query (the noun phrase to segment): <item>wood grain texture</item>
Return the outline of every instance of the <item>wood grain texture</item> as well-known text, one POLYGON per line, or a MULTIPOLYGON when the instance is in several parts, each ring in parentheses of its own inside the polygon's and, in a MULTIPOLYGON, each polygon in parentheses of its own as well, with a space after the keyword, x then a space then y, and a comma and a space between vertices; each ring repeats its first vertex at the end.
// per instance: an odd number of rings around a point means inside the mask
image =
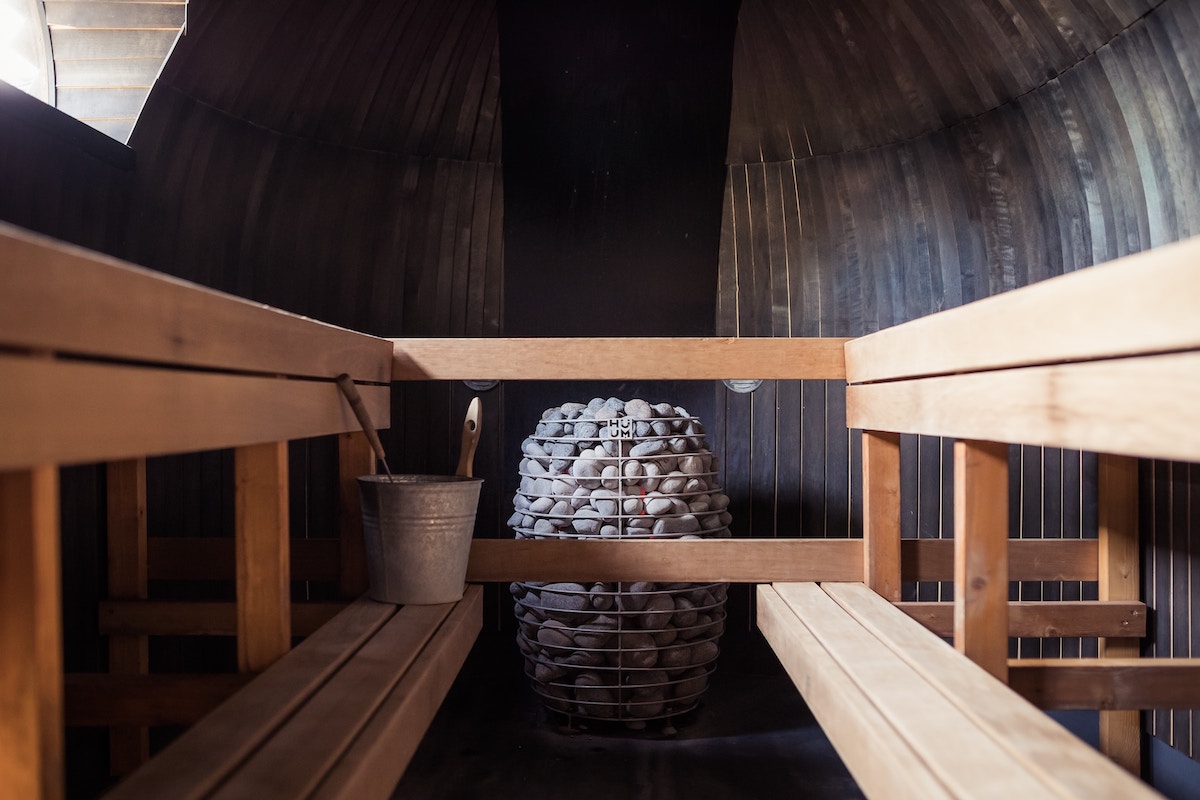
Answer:
POLYGON ((1190 418, 1200 404, 1200 353, 1184 353, 1041 367, 1030 367, 963 375, 850 386, 847 390, 848 422, 854 427, 1011 442, 1106 452, 1123 455, 1189 460, 1200 456, 1200 428, 1190 418))
POLYGON ((357 480, 359 476, 373 475, 377 471, 375 454, 365 435, 360 432, 340 434, 338 438, 338 546, 339 591, 343 597, 358 597, 367 591, 367 569, 360 500, 357 480))
POLYGON ((507 582, 517 580, 553 580, 769 582, 777 580, 856 580, 862 577, 862 540, 760 539, 732 539, 688 540, 473 540, 467 572, 468 582, 507 582))
POLYGON ((287 442, 277 442, 238 448, 235 452, 235 517, 238 665, 241 672, 261 672, 287 653, 291 646, 291 591, 288 548, 289 540, 287 442))
MULTIPOLYGON (((1084 600, 1048 601, 1008 601, 1009 636, 1038 638, 1072 636, 1092 637, 1097 636, 1134 638, 1144 636, 1147 628, 1146 609, 1144 603, 1129 601, 1088 601, 1084 600)), ((938 636, 951 637, 954 631, 953 602, 903 601, 895 605, 938 636)))
MULTIPOLYGON (((773 588, 803 624, 878 708, 894 734, 913 747, 918 765, 913 768, 928 770, 956 796, 968 796, 982 784, 1005 795, 1022 791, 1046 793, 1045 776, 1022 765, 1007 744, 971 719, 952 694, 926 678, 921 667, 894 651, 887 641, 896 626, 943 649, 945 645, 901 613, 885 606, 890 613, 881 621, 873 619, 874 627, 887 626, 881 634, 857 620, 816 584, 804 583, 774 584, 773 588)), ((956 665, 946 667, 947 672, 966 680, 971 676, 987 676, 961 657, 956 665)))
MULTIPOLYGON (((0 453, 0 470, 47 461, 68 464, 221 448, 275 440, 316 436, 358 429, 358 423, 332 381, 290 381, 271 378, 107 365, 0 355, 0 436, 7 444, 0 453), (86 394, 76 392, 81 384, 90 387, 86 394)), ((389 425, 388 386, 362 386, 360 390, 377 426, 389 425)))
POLYGON ((827 584, 822 588, 845 610, 910 667, 937 689, 950 703, 1018 758, 1023 768, 1046 783, 1050 794, 1068 797, 1104 797, 1113 798, 1158 796, 1028 703, 1023 702, 985 670, 969 667, 969 662, 912 621, 899 618, 891 607, 860 584, 827 584))
MULTIPOLYGON (((1136 459, 1121 456, 1101 455, 1099 463, 1099 536, 1099 577, 1098 596, 1103 600, 1138 600, 1141 595, 1141 579, 1138 522, 1138 469, 1136 459)), ((1141 775, 1142 751, 1142 732, 1141 715, 1138 710, 1100 711, 1099 730, 1101 750, 1134 775, 1141 775)), ((1141 642, 1105 638, 1100 640, 1098 649, 1100 658, 1138 658, 1141 650, 1141 642)))
POLYGON ((261 797, 264 792, 276 792, 281 796, 302 797, 310 794, 402 676, 406 674, 452 609, 452 605, 405 605, 333 676, 288 720, 287 725, 264 742, 244 764, 238 766, 233 779, 215 792, 214 798, 261 797))
POLYGON ((863 432, 863 519, 864 583, 886 600, 895 602, 901 600, 901 556, 900 435, 863 432))
POLYGON ((759 627, 795 685, 802 690, 806 702, 862 790, 869 796, 896 796, 917 798, 954 796, 929 771, 918 768, 919 760, 912 744, 896 734, 890 723, 861 687, 852 680, 845 669, 814 636, 772 586, 760 585, 757 590, 759 627))
POLYGON ((0 266, 4 273, 4 292, 0 294, 0 340, 5 346, 234 371, 330 378, 346 372, 359 381, 382 383, 389 381, 391 348, 385 340, 305 319, 72 246, 0 222, 0 266))
POLYGON ((62 670, 63 666, 61 609, 58 471, 52 465, 19 472, 0 472, 0 604, 0 640, 5 643, 0 655, 0 784, 13 796, 57 800, 65 795, 62 670))
MULTIPOLYGON (((146 464, 143 458, 128 461, 108 463, 106 470, 107 500, 107 539, 108 597, 115 599, 138 601, 145 600, 148 594, 146 496, 146 464)), ((109 731, 110 771, 113 775, 125 775, 149 758, 149 731, 143 727, 114 727, 109 731)), ((149 670, 149 643, 144 635, 137 633, 133 635, 109 635, 109 673, 117 675, 146 675, 149 670)))
POLYGON ((138 771, 115 787, 108 796, 117 800, 168 795, 180 798, 203 798, 216 787, 232 767, 239 763, 268 736, 395 613, 395 606, 359 599, 333 621, 291 651, 271 670, 257 677, 252 684, 253 691, 236 695, 213 711, 205 725, 191 728, 138 771))
POLYGON ((632 339, 608 337, 549 338, 429 339, 395 339, 394 380, 498 379, 531 380, 587 379, 658 380, 791 379, 836 379, 844 377, 843 348, 846 339, 824 338, 782 340, 766 338, 660 338, 632 339), (655 355, 643 360, 629 357, 639 351, 655 355))
POLYGON ((435 640, 422 651, 373 716, 313 794, 314 798, 339 797, 389 797, 421 742, 441 703, 457 677, 482 627, 483 605, 483 586, 468 586, 462 600, 456 605, 437 632, 435 640))
POLYGON ((1003 443, 958 441, 954 449, 955 554, 954 647, 1001 681, 1006 680, 1008 648, 1008 583, 1010 578, 1007 559, 1008 501, 1008 445, 1003 443))
POLYGON ((1197 689, 1200 660, 1187 658, 1105 658, 1101 659, 1016 659, 1010 663, 1010 686, 1041 708, 1080 709, 1194 709, 1200 706, 1200 693, 1197 689))

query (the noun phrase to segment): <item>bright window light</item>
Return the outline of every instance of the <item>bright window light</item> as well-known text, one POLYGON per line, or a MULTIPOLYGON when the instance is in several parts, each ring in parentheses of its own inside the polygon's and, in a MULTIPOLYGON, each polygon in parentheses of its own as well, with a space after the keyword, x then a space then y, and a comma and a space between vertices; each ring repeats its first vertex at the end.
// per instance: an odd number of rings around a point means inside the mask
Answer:
POLYGON ((47 103, 51 102, 49 95, 48 57, 44 50, 44 30, 40 14, 40 3, 33 0, 0 0, 0 79, 21 90, 47 103))

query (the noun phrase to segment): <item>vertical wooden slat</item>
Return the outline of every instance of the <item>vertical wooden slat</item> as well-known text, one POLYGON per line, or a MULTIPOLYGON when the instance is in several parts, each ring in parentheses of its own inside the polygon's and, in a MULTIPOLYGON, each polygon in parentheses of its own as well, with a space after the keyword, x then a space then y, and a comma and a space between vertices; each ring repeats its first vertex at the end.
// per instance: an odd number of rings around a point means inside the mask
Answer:
POLYGON ((955 504, 955 647, 999 679, 1007 681, 1008 633, 1007 607, 1008 595, 1008 444, 972 441, 957 441, 954 448, 955 504))
POLYGON ((0 674, 0 789, 6 797, 61 798, 64 793, 63 680, 58 478, 57 467, 50 465, 23 471, 0 473, 0 674))
POLYGON ((239 670, 246 672, 262 671, 289 650, 291 637, 287 483, 287 442, 276 442, 237 448, 235 452, 235 499, 239 670))
POLYGON ((864 582, 888 601, 897 602, 901 600, 900 547, 900 434, 865 431, 862 438, 863 470, 863 500, 864 582))
MULTIPOLYGON (((1138 600, 1140 596, 1140 578, 1138 528, 1138 464, 1136 458, 1101 454, 1099 458, 1098 516, 1099 522, 1099 583, 1098 596, 1100 600, 1138 600)), ((1137 710, 1103 711, 1099 712, 1099 743, 1101 751, 1132 773, 1141 776, 1141 712, 1137 710)), ((1101 638, 1098 651, 1101 657, 1135 658, 1140 656, 1140 640, 1101 638)))
MULTIPOLYGON (((144 458, 107 464, 107 543, 108 597, 115 600, 133 600, 146 599, 148 595, 146 495, 146 463, 144 458)), ((127 774, 149 758, 148 729, 135 727, 115 727, 110 729, 110 771, 115 777, 127 774)), ((135 635, 110 635, 109 640, 109 673, 114 674, 148 674, 148 637, 135 635)))
POLYGON ((339 551, 340 555, 339 576, 339 585, 341 596, 350 598, 357 597, 367 591, 367 570, 357 476, 375 474, 375 455, 365 435, 359 431, 339 435, 339 551))

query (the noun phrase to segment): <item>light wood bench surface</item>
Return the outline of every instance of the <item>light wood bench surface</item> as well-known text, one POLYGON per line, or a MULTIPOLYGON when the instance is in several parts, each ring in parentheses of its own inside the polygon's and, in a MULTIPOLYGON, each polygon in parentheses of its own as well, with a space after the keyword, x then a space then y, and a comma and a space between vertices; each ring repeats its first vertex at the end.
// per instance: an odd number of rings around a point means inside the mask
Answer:
POLYGON ((1121 798, 1158 797, 1148 786, 1129 775, 918 623, 860 583, 783 583, 759 586, 759 626, 861 788, 870 797, 1032 798, 1036 797, 1121 798))
POLYGON ((482 588, 472 584, 461 601, 449 604, 399 607, 366 599, 357 600, 106 795, 113 800, 168 797, 178 800, 197 798, 386 798, 391 794, 476 639, 482 625, 482 588))

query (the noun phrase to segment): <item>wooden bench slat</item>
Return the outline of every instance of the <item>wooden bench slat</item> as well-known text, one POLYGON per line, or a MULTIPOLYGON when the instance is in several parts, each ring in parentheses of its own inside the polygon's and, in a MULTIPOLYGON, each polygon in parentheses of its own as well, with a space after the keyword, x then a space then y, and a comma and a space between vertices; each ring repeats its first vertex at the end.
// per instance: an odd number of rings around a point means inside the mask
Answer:
POLYGON ((308 796, 350 742, 352 737, 368 720, 436 632, 453 608, 453 604, 404 606, 362 646, 360 650, 304 703, 280 730, 264 743, 212 796, 220 799, 308 796))
MULTIPOLYGON (((819 586, 812 583, 775 584, 775 590, 851 678, 877 706, 896 732, 910 743, 922 763, 957 796, 1008 798, 1048 796, 1048 788, 1042 777, 1026 770, 1014 755, 976 725, 964 712, 925 680, 919 668, 900 656, 853 617, 819 586)), ((909 618, 889 607, 891 622, 902 621, 939 646, 946 647, 909 618)))
POLYGON ((1067 731, 915 622, 902 614, 861 584, 824 584, 824 593, 959 709, 1061 796, 1088 798, 1132 798, 1157 796, 1154 792, 1067 731))
POLYGON ((1200 460, 1200 383, 1190 378, 1200 373, 1200 351, 1007 370, 849 386, 846 393, 848 427, 1065 448, 1180 461, 1200 460))
POLYGON ((949 791, 921 766, 918 756, 873 703, 813 635, 773 587, 761 584, 758 588, 758 625, 796 686, 802 687, 805 701, 864 793, 869 797, 890 797, 902 800, 929 798, 951 798, 949 791))
POLYGON ((112 799, 172 797, 176 800, 190 800, 203 797, 212 790, 311 695, 376 631, 395 614, 395 606, 363 599, 353 603, 332 620, 290 652, 249 686, 213 711, 203 724, 191 728, 139 770, 114 788, 107 797, 112 799))
POLYGON ((386 383, 390 377, 393 346, 390 341, 323 323, 172 277, 0 222, 0 270, 4 275, 4 291, 0 292, 0 343, 9 348, 27 348, 149 362, 245 372, 332 378, 345 371, 360 381, 386 383))
MULTIPOLYGON (((42 463, 77 464, 162 454, 208 450, 338 433, 359 428, 359 424, 333 381, 288 380, 264 377, 112 365, 6 355, 0 357, 0 442, 0 470, 18 469, 42 463)), ((359 389, 377 427, 390 425, 390 389, 386 386, 363 386, 359 389)))
POLYGON ((482 586, 471 585, 439 630, 435 641, 425 649, 393 690, 370 722, 360 733, 313 795, 313 800, 336 797, 357 800, 364 798, 386 798, 391 795, 461 668, 482 627, 482 586))

